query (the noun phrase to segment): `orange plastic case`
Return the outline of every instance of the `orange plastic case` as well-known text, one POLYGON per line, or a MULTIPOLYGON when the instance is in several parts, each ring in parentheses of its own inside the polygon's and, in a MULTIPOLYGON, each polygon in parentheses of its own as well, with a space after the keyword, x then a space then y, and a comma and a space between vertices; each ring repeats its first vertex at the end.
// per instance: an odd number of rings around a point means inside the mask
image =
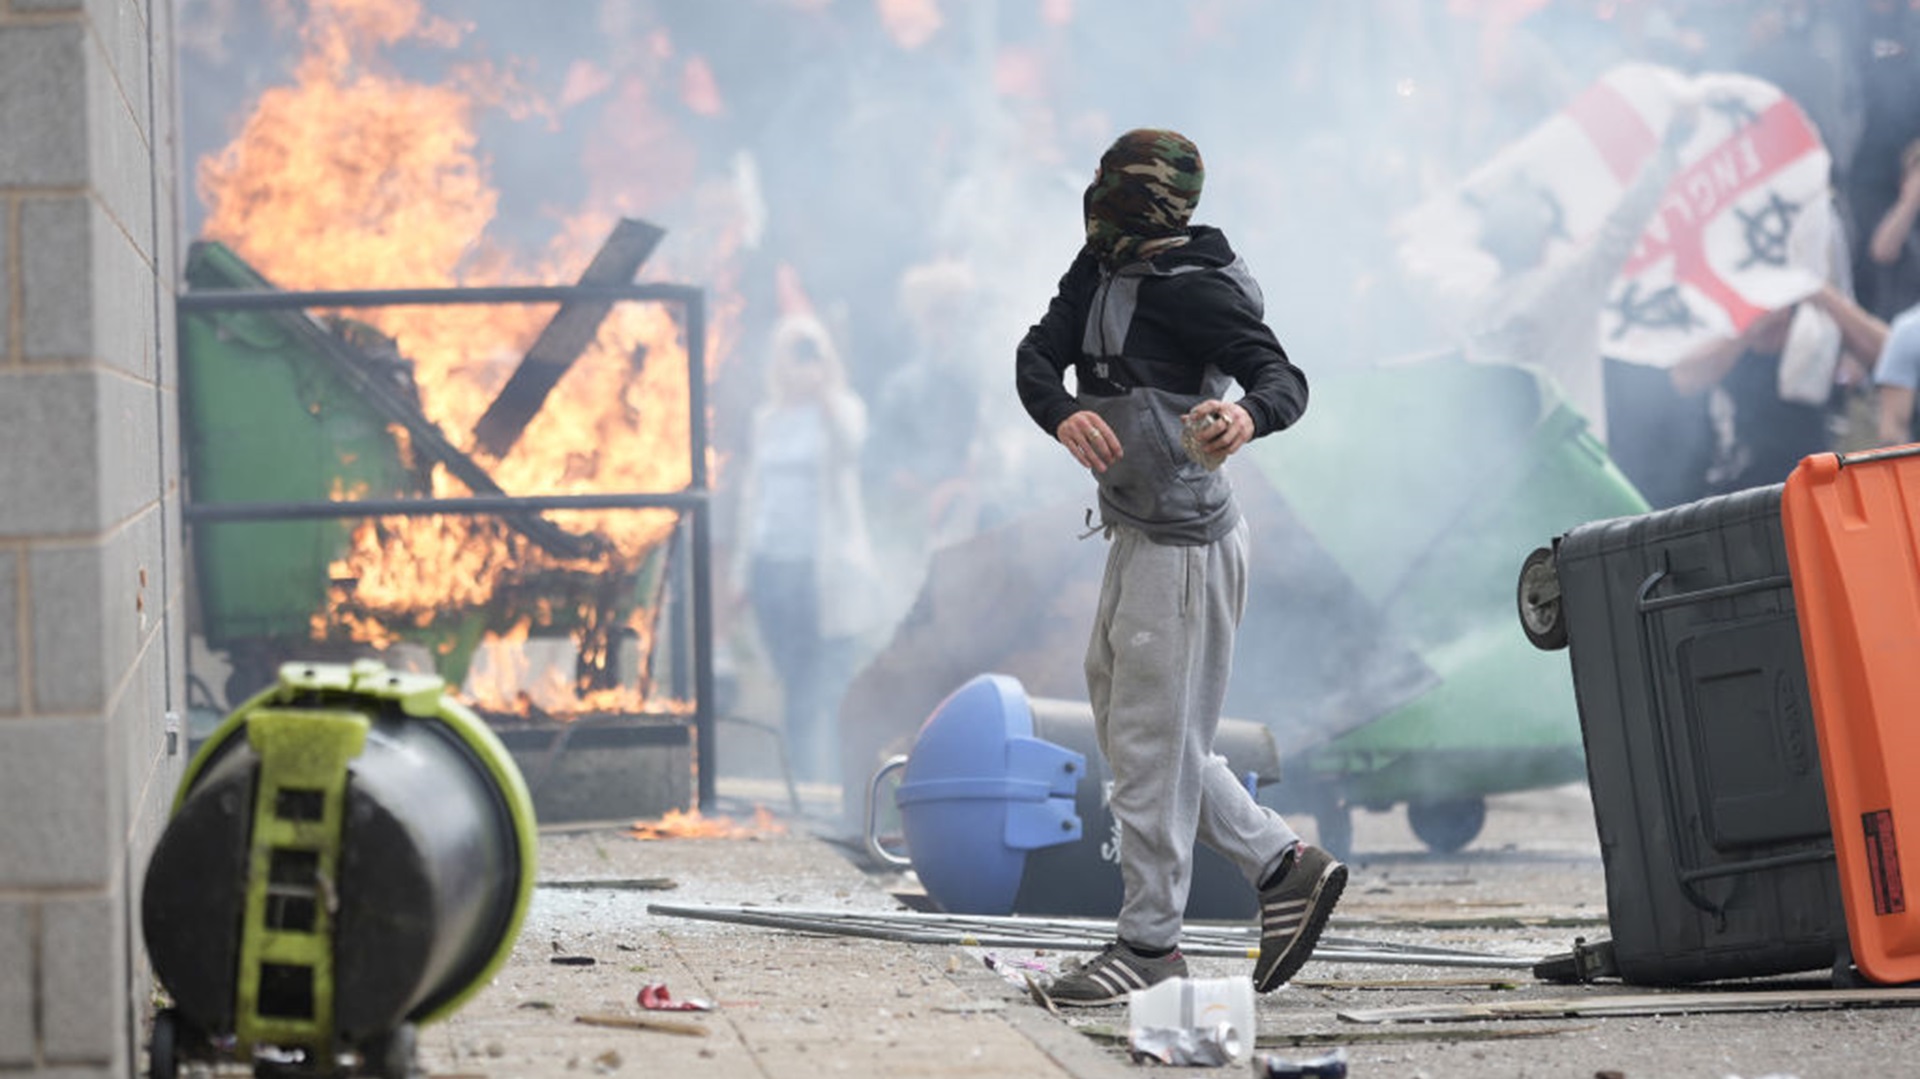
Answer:
POLYGON ((1821 454, 1804 458, 1785 484, 1782 517, 1853 959, 1861 974, 1882 985, 1920 980, 1920 897, 1908 899, 1899 837, 1909 838, 1908 861, 1920 860, 1920 808, 1920 445, 1856 454, 1821 454))

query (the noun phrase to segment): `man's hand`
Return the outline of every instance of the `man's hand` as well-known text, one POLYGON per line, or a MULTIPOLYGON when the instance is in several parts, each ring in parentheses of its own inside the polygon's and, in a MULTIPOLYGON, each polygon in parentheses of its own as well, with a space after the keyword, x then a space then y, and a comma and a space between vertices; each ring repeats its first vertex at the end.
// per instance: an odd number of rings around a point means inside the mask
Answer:
POLYGON ((1123 452, 1118 438, 1104 419, 1091 409, 1074 413, 1060 423, 1055 432, 1056 439, 1069 450, 1080 464, 1098 473, 1103 473, 1111 463, 1121 457, 1123 452))
POLYGON ((1252 440, 1254 431, 1252 418, 1245 408, 1236 402, 1209 400, 1194 406, 1185 417, 1189 422, 1196 422, 1207 416, 1216 416, 1220 422, 1209 423, 1197 440, 1200 448, 1210 456, 1221 459, 1231 455, 1252 440))

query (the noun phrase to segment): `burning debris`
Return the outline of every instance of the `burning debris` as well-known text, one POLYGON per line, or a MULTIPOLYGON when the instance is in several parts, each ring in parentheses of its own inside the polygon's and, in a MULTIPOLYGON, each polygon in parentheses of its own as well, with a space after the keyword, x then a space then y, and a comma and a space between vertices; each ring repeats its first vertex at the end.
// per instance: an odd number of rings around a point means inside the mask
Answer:
MULTIPOLYGON (((207 626, 209 643, 269 657, 268 668, 300 651, 285 624, 298 614, 311 642, 387 650, 406 644, 430 650, 434 664, 487 710, 558 716, 617 709, 685 714, 691 708, 648 692, 651 645, 665 593, 676 516, 665 507, 612 513, 566 512, 568 526, 525 508, 484 516, 415 514, 397 504, 389 515, 371 511, 349 533, 330 540, 332 525, 314 532, 314 542, 273 548, 282 576, 324 582, 323 600, 295 580, 288 603, 313 609, 284 611, 265 628, 253 621, 207 626), (535 665, 527 646, 537 638, 566 640, 565 662, 535 665), (473 679, 476 656, 488 659, 473 679)), ((433 396, 397 339, 358 319, 196 308, 188 317, 185 345, 195 388, 188 405, 196 495, 202 501, 287 502, 303 494, 337 502, 484 497, 516 501, 424 411, 433 396), (231 411, 247 414, 241 423, 222 418, 231 411)), ((189 257, 189 280, 198 288, 259 289, 271 286, 221 245, 202 243, 189 257)), ((571 319, 586 362, 607 349, 606 327, 580 329, 579 309, 563 306, 556 322, 571 319)), ((576 455, 554 460, 587 489, 554 493, 606 494, 576 455)), ((200 567, 210 589, 220 592, 234 571, 203 549, 200 567)), ((630 220, 616 229, 609 250, 659 231, 630 220)), ((563 354, 551 347, 519 371, 550 369, 563 354)), ((510 412, 547 393, 523 387, 510 412)), ((621 421, 640 429, 642 409, 628 404, 621 421)), ((579 413, 588 423, 609 424, 604 411, 579 413)), ((690 476, 690 446, 673 455, 690 476)), ((509 434, 521 421, 501 422, 494 429, 509 434)), ((682 399, 692 364, 681 364, 682 399)), ((524 439, 529 457, 546 452, 524 439)), ((209 525, 210 534, 244 525, 209 525)))
POLYGON ((636 821, 628 833, 639 840, 656 840, 674 838, 754 839, 786 835, 786 826, 764 807, 756 807, 752 822, 744 824, 723 816, 706 817, 697 808, 686 811, 669 811, 656 821, 636 821))
MULTIPOLYGON (((415 82, 391 70, 383 55, 401 45, 451 48, 464 30, 404 0, 314 3, 301 28, 302 53, 292 83, 264 91, 228 146, 199 165, 199 187, 208 209, 203 232, 259 280, 292 290, 485 288, 528 279, 596 285, 628 285, 664 235, 653 225, 596 210, 567 219, 545 255, 530 267, 484 236, 499 202, 478 147, 477 113, 518 92, 502 73, 459 67, 439 86, 415 82), (593 236, 606 238, 589 262, 593 236)), ((381 496, 444 499, 520 493, 560 496, 684 491, 695 479, 688 332, 704 333, 708 354, 716 354, 727 328, 680 321, 671 306, 588 297, 559 304, 396 305, 284 318, 315 329, 303 335, 377 412, 388 435, 341 451, 340 472, 317 497, 341 502, 381 496), (352 454, 391 454, 383 491, 356 473, 352 454)), ((237 689, 246 692, 288 654, 357 647, 374 652, 419 652, 484 712, 555 718, 612 713, 686 716, 694 708, 650 671, 681 514, 672 507, 476 516, 385 516, 360 519, 314 572, 327 586, 295 635, 277 625, 266 643, 249 633, 208 634, 214 647, 236 646, 237 689)), ((702 233, 722 263, 736 241, 702 233)), ((244 454, 247 448, 207 446, 213 453, 244 454)))

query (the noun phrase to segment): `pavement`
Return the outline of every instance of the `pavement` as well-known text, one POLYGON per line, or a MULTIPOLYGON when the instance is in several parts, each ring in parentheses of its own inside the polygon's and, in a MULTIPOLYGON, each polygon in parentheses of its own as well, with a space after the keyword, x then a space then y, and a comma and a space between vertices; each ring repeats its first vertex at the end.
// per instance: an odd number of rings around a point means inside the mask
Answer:
MULTIPOLYGON (((703 1076, 1074 1077, 1259 1075, 1251 1063, 1214 1069, 1132 1064, 1125 1051, 1125 1006, 1050 1014, 988 963, 1053 971, 1079 948, 907 942, 657 914, 652 906, 844 915, 850 921, 907 911, 919 890, 911 873, 869 866, 827 823, 839 819, 832 792, 810 791, 796 809, 782 789, 721 781, 722 806, 743 831, 737 838, 637 839, 624 824, 565 826, 543 832, 537 896, 507 966, 452 1018, 421 1031, 421 1063, 434 1076, 703 1076), (671 999, 711 1002, 710 1012, 647 1011, 636 999, 646 985, 665 985, 671 999), (753 806, 784 807, 778 818, 752 824, 753 806)), ((1440 966, 1385 957, 1366 962, 1313 959, 1292 984, 1258 999, 1258 1052, 1297 1061, 1343 1048, 1352 1077, 1792 1077, 1920 1075, 1920 1022, 1900 994, 1865 991, 1832 1008, 1824 972, 1717 987, 1719 995, 1602 983, 1569 986, 1537 981, 1528 968, 1440 966), (1382 1019, 1383 1009, 1414 1007, 1479 1014, 1417 1021, 1382 1019), (1725 989, 1766 991, 1758 1011, 1750 1007, 1725 989)), ((1455 856, 1426 852, 1397 813, 1356 813, 1352 882, 1328 932, 1346 948, 1448 949, 1527 962, 1606 935, 1605 877, 1584 785, 1494 797, 1482 837, 1455 856)), ((1239 956, 1191 956, 1195 977, 1242 975, 1252 964, 1239 956)))
POLYGON ((869 912, 899 910, 888 888, 905 878, 867 873, 839 846, 808 831, 808 820, 786 817, 769 830, 742 813, 731 818, 750 833, 741 837, 638 840, 625 827, 563 827, 542 832, 540 886, 509 963, 487 988, 448 1021, 421 1031, 421 1062, 432 1075, 530 1076, 584 1074, 775 1076, 1072 1076, 1102 1062, 1102 1051, 1075 1034, 1060 1038, 1065 1064, 1008 1020, 1009 1007, 983 994, 980 980, 957 976, 953 949, 801 934, 653 915, 647 907, 659 903, 869 912), (672 999, 710 1001, 709 1012, 648 1012, 637 1005, 640 988, 663 983, 672 999), (581 1017, 667 1020, 697 1033, 590 1026, 581 1017))

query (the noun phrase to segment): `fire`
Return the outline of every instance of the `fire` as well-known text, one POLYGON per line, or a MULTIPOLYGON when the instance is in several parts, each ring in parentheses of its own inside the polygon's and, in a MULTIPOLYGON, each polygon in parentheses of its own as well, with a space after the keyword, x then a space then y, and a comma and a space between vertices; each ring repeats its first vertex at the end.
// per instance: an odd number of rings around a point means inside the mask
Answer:
MULTIPOLYGON (((503 102, 478 98, 474 87, 515 84, 461 69, 440 86, 416 83, 384 69, 382 51, 395 46, 452 48, 466 29, 425 13, 419 0, 310 0, 294 83, 263 91, 230 145, 199 164, 198 184, 209 210, 205 230, 283 289, 364 289, 573 282, 620 216, 648 203, 631 178, 634 158, 585 162, 596 205, 569 218, 536 265, 525 266, 485 236, 500 204, 485 167, 476 121, 483 109, 503 102)), ((331 607, 314 618, 313 635, 385 645, 424 638, 439 653, 472 653, 477 702, 488 708, 536 707, 563 715, 610 707, 681 709, 606 678, 621 647, 650 653, 657 594, 642 593, 638 583, 656 577, 677 517, 671 510, 549 513, 554 526, 593 539, 587 556, 557 556, 501 520, 460 517, 387 518, 356 523, 346 554, 328 568, 335 585, 331 607), (572 639, 575 656, 548 668, 566 671, 558 686, 503 654, 541 636, 572 639), (576 666, 598 667, 601 678, 575 677, 576 666)), ((688 346, 677 310, 656 303, 619 303, 504 456, 496 461, 477 447, 471 431, 555 310, 552 304, 369 308, 338 312, 337 317, 371 327, 411 364, 422 414, 509 494, 677 492, 690 484, 688 346)), ((693 163, 649 105, 649 89, 630 78, 614 87, 619 127, 647 134, 648 161, 661 164, 675 191, 691 182, 693 163)), ((728 258, 738 243, 721 231, 700 236, 713 263, 704 279, 723 295, 709 307, 709 374, 718 364, 738 299, 726 296, 728 258)), ((613 83, 603 73, 585 69, 569 80, 561 103, 507 102, 524 113, 553 112, 574 95, 596 96, 613 83)), ((455 498, 475 493, 435 461, 411 494, 455 498)), ((682 73, 680 91, 720 108, 710 70, 700 61, 682 73)), ((404 462, 425 466, 405 429, 394 427, 404 462)), ((335 491, 336 500, 369 493, 335 491)))
POLYGON ((756 839, 784 835, 786 826, 763 806, 756 806, 751 824, 741 824, 725 816, 706 817, 696 808, 686 811, 670 810, 657 821, 636 821, 628 833, 639 840, 656 840, 674 838, 756 839))

